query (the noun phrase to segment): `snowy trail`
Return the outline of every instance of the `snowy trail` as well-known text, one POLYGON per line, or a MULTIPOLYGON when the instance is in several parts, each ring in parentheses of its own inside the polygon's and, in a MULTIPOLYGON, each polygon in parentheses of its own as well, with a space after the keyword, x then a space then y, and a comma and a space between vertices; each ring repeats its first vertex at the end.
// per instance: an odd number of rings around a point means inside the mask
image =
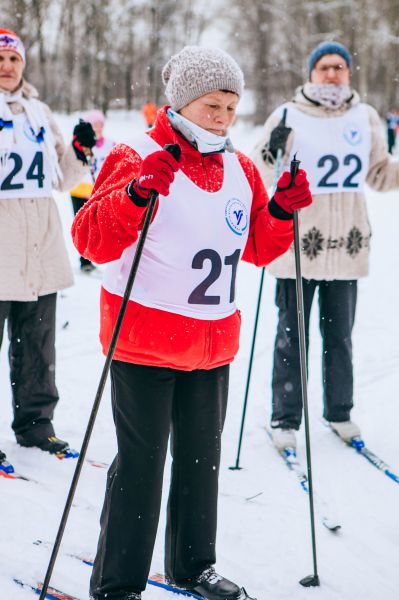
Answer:
MULTIPOLYGON (((309 361, 309 395, 315 489, 332 504, 343 528, 334 536, 316 521, 320 589, 303 589, 297 581, 312 572, 308 499, 271 446, 264 429, 270 413, 270 376, 276 317, 274 306, 274 280, 266 273, 261 315, 241 458, 242 471, 228 470, 235 460, 260 271, 243 263, 238 274, 238 303, 242 311, 243 325, 240 351, 231 371, 231 387, 221 466, 217 569, 246 587, 249 593, 261 600, 354 600, 397 599, 399 586, 399 487, 344 445, 321 423, 320 343, 316 311, 313 315, 309 361)), ((368 190, 370 217, 373 229, 371 275, 360 283, 354 346, 356 402, 353 418, 359 423, 368 446, 399 473, 398 426, 399 351, 397 342, 399 329, 399 281, 396 275, 399 247, 396 224, 399 220, 399 191, 383 195, 368 190)), ((36 596, 12 583, 14 577, 34 581, 43 580, 51 549, 32 544, 37 539, 54 541, 75 464, 71 461, 59 461, 40 451, 17 447, 10 428, 11 406, 5 343, 0 358, 0 444, 18 470, 39 483, 0 480, 0 600, 27 600, 36 596)), ((79 450, 104 362, 98 343, 98 299, 101 280, 77 273, 75 286, 59 295, 57 321, 57 382, 61 396, 55 419, 56 432, 79 450)), ((94 555, 107 471, 85 464, 51 584, 83 600, 88 600, 89 568, 66 554, 70 553, 94 555)), ((111 463, 116 448, 107 384, 88 452, 90 458, 111 463)), ((108 133, 119 141, 128 141, 131 128, 142 129, 141 116, 112 113, 107 124, 108 133)), ((68 234, 73 215, 68 196, 59 194, 57 199, 73 266, 79 261, 68 234)), ((257 130, 238 124, 232 137, 238 147, 249 151, 257 136, 257 130)), ((165 506, 163 510, 153 560, 152 572, 162 571, 165 506)), ((147 600, 165 600, 171 593, 148 587, 143 597, 147 600)), ((66 137, 77 117, 61 116, 59 120, 66 137)), ((298 437, 298 453, 305 462, 304 435, 302 429, 298 437)), ((165 470, 165 483, 169 478, 169 462, 165 470)))

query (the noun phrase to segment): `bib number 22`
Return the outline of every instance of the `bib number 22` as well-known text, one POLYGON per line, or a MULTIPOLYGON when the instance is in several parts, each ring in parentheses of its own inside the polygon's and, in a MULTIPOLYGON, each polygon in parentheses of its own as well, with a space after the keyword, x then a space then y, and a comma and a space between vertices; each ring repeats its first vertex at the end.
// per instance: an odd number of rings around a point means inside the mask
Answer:
MULTIPOLYGON (((333 188, 339 187, 339 183, 331 180, 332 176, 339 170, 339 161, 337 157, 331 154, 332 155, 325 155, 320 158, 317 165, 320 169, 327 165, 328 170, 320 180, 316 187, 333 188)), ((343 166, 351 166, 352 170, 346 177, 342 183, 342 187, 347 188, 358 188, 360 184, 352 179, 362 170, 362 161, 356 154, 349 154, 344 157, 343 162, 343 166)))

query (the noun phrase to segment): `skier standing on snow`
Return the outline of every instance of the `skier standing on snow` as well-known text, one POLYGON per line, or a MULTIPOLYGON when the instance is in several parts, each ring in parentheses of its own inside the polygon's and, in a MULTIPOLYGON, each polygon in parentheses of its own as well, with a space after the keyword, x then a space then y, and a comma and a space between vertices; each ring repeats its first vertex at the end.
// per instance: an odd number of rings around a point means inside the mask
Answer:
MULTIPOLYGON (((350 418, 353 401, 352 329, 354 323, 357 293, 357 279, 368 274, 370 231, 363 188, 365 183, 379 191, 391 190, 399 185, 399 164, 390 160, 379 117, 374 108, 361 102, 358 93, 350 86, 352 58, 347 48, 336 42, 323 42, 311 52, 308 65, 309 81, 297 90, 293 100, 278 107, 266 121, 263 137, 255 149, 253 156, 267 186, 272 182, 278 149, 283 151, 282 163, 287 165, 296 151, 309 177, 314 203, 302 215, 300 228, 302 252, 303 291, 307 345, 310 311, 315 291, 319 292, 320 328, 323 341, 322 367, 324 391, 324 418, 346 443, 360 434, 359 428, 350 418)), ((302 413, 294 255, 292 248, 269 266, 269 271, 277 277, 276 302, 280 313, 275 344, 272 383, 272 438, 278 449, 296 446, 295 431, 300 428, 302 413)))
POLYGON ((227 404, 229 365, 237 352, 241 317, 235 306, 235 277, 239 259, 263 266, 287 250, 293 239, 292 210, 308 205, 311 201, 305 172, 299 171, 293 188, 278 194, 270 203, 256 166, 244 155, 234 150, 227 134, 243 89, 243 73, 235 61, 222 50, 189 46, 171 58, 162 71, 169 105, 159 110, 154 128, 137 139, 132 148, 121 144, 112 149, 96 181, 92 197, 75 218, 72 231, 78 252, 99 263, 111 262, 107 269, 101 294, 101 340, 106 354, 124 291, 151 189, 160 193, 156 213, 149 230, 111 368, 113 409, 119 451, 110 469, 101 521, 101 530, 91 583, 91 596, 96 600, 139 600, 147 582, 158 523, 164 464, 170 432, 173 461, 166 534, 165 565, 167 580, 212 600, 236 600, 247 596, 242 588, 215 573, 218 478, 222 432, 227 404), (178 144, 182 152, 179 162, 162 147, 167 143, 178 144))
MULTIPOLYGON (((71 199, 75 217, 80 209, 89 198, 92 192, 94 182, 99 172, 106 157, 111 150, 115 143, 111 140, 103 136, 103 130, 105 123, 105 114, 101 110, 95 109, 83 113, 83 121, 92 125, 96 138, 96 142, 92 149, 92 156, 90 162, 90 167, 91 173, 86 174, 84 181, 70 191, 71 199)), ((91 261, 81 256, 80 259, 80 269, 84 272, 90 272, 96 268, 91 261)))
MULTIPOLYGON (((52 195, 52 188, 68 190, 88 172, 88 167, 78 160, 72 148, 65 148, 61 134, 48 107, 38 100, 36 90, 22 78, 25 65, 25 48, 20 38, 12 31, 0 28, 0 314, 0 346, 6 319, 8 323, 10 371, 14 414, 12 426, 18 443, 23 446, 35 446, 51 453, 67 453, 68 443, 57 438, 52 424, 54 410, 59 397, 55 382, 55 320, 57 291, 73 285, 73 278, 62 235, 62 229, 56 205, 52 195)), ((4 453, 0 452, 0 468, 8 468, 4 453)), ((80 133, 75 136, 78 143, 83 141, 82 126, 78 126, 80 133)))

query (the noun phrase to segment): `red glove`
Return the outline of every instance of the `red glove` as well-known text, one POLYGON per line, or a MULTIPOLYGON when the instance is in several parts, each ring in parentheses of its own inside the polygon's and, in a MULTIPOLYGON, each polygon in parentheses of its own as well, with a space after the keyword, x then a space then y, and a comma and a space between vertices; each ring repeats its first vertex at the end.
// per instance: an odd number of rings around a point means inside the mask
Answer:
POLYGON ((136 193, 143 198, 147 199, 151 196, 151 191, 154 190, 164 196, 168 196, 170 186, 174 179, 174 173, 178 171, 180 167, 179 162, 173 157, 171 153, 165 150, 160 150, 148 155, 143 161, 139 172, 136 179, 133 184, 133 188, 136 193))
POLYGON ((296 176, 295 181, 292 187, 286 190, 278 191, 281 186, 283 188, 289 184, 291 179, 291 174, 287 171, 282 174, 278 181, 276 191, 273 198, 276 204, 287 213, 292 214, 294 210, 300 209, 310 205, 312 202, 312 198, 305 170, 299 169, 296 176))

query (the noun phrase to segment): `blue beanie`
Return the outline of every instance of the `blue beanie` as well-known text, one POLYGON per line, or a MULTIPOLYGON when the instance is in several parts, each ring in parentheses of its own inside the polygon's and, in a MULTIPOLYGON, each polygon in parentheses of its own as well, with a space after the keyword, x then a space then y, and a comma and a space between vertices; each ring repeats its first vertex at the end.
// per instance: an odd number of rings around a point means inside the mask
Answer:
POLYGON ((328 54, 337 54, 343 57, 347 64, 350 70, 352 67, 352 59, 351 55, 346 47, 341 44, 337 42, 331 41, 327 41, 319 44, 312 52, 308 61, 308 71, 309 77, 315 65, 319 59, 328 54))

